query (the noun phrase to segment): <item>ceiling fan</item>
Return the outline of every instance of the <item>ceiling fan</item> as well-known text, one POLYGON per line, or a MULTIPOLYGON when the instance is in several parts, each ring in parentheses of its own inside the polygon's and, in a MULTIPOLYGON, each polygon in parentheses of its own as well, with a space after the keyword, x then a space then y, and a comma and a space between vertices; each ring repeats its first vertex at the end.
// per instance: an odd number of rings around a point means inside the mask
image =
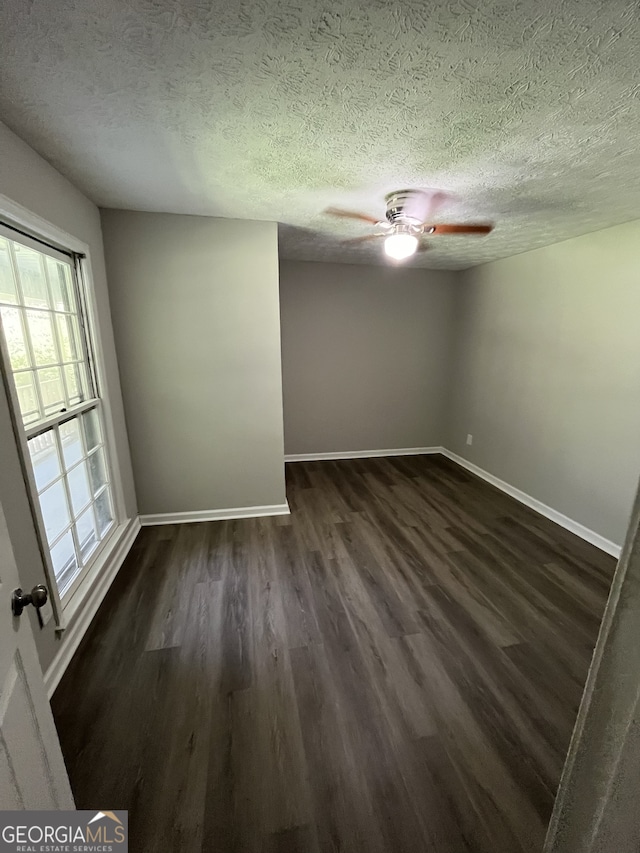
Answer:
POLYGON ((451 235, 488 235, 494 227, 489 223, 433 224, 429 221, 433 215, 448 197, 447 193, 410 189, 391 192, 385 196, 386 204, 385 218, 380 220, 366 214, 332 207, 325 209, 325 213, 336 217, 356 219, 374 225, 377 229, 375 233, 343 241, 344 244, 356 244, 385 237, 384 248, 386 254, 395 260, 404 260, 418 251, 425 251, 430 247, 422 238, 426 235, 430 236, 451 235))

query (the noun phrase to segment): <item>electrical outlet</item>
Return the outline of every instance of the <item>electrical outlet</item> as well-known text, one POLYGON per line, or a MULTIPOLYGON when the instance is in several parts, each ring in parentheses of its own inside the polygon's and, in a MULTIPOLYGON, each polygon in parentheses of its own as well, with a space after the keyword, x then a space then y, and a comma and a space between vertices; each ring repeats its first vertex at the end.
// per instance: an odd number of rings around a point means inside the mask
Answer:
POLYGON ((473 438, 472 434, 468 434, 467 436, 466 443, 468 445, 472 445, 473 443, 473 438))

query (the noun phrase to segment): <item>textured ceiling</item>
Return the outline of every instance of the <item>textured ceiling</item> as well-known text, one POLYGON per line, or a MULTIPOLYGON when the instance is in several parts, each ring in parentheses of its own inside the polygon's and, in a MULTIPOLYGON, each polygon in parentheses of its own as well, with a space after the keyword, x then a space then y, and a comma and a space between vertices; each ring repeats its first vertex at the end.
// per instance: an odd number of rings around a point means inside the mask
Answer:
POLYGON ((330 219, 320 212, 329 204, 360 209, 383 216, 385 192, 404 187, 443 187, 456 195, 440 213, 441 220, 491 219, 497 227, 489 238, 443 237, 411 263, 420 266, 462 268, 640 217, 640 3, 617 0, 493 0, 317 2, 302 0, 3 0, 0 9, 0 107, 4 121, 102 206, 279 220, 281 255, 301 259, 383 263, 380 246, 343 247, 339 238, 367 233, 367 225, 330 219))

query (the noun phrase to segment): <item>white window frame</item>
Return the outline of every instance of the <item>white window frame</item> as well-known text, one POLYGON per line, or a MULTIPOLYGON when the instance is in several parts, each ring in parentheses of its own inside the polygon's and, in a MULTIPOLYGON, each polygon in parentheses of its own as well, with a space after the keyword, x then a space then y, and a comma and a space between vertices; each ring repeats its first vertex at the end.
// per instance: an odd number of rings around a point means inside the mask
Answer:
MULTIPOLYGON (((38 249, 38 241, 52 248, 78 256, 76 265, 77 289, 83 321, 88 359, 101 409, 106 455, 107 475, 110 483, 114 517, 114 525, 92 556, 90 563, 71 584, 63 602, 59 594, 47 541, 27 442, 28 436, 33 430, 23 425, 18 401, 5 342, 0 335, 1 356, 0 367, 9 398, 14 429, 33 517, 35 530, 47 580, 57 630, 62 631, 74 620, 117 546, 128 524, 126 516, 121 473, 116 446, 112 409, 107 382, 89 245, 0 194, 0 223, 23 232, 28 236, 15 235, 18 242, 33 241, 32 247, 38 249)), ((94 400, 69 409, 68 416, 93 408, 96 404, 94 400)), ((41 432, 44 422, 39 422, 36 432, 41 432)))

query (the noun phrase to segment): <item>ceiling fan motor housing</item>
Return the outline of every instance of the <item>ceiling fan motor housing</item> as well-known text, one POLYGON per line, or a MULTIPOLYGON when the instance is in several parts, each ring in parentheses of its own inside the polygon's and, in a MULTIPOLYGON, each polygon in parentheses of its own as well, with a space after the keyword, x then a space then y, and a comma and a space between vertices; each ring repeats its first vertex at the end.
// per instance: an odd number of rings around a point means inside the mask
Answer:
POLYGON ((385 197, 387 205, 386 218, 390 224, 394 225, 398 232, 402 226, 404 233, 417 234, 422 233, 423 213, 425 202, 424 193, 414 190, 401 190, 390 193, 385 197))

